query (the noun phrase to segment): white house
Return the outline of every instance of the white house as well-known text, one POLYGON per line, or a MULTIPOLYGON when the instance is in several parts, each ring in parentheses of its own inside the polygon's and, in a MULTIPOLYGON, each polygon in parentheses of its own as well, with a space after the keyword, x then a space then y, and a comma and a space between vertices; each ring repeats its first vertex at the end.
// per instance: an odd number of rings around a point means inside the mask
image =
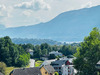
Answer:
POLYGON ((33 55, 33 52, 35 52, 31 49, 27 49, 27 52, 31 54, 30 55, 34 56, 33 55))
POLYGON ((70 64, 69 60, 57 60, 52 62, 51 61, 51 65, 54 67, 55 71, 59 73, 59 75, 74 75, 74 69, 70 64))
POLYGON ((61 53, 57 51, 53 51, 48 53, 50 54, 48 55, 53 54, 56 56, 62 56, 62 53, 61 53))
POLYGON ((65 63, 62 67, 62 75, 75 75, 74 72, 74 68, 72 66, 68 65, 65 65, 65 63))

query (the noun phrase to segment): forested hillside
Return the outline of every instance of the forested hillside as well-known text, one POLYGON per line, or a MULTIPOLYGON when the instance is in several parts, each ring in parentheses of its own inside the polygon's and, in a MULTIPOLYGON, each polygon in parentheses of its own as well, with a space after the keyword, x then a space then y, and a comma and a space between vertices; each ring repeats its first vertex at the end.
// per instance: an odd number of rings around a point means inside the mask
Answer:
POLYGON ((48 39, 30 39, 24 38, 26 39, 22 38, 13 38, 12 41, 13 42, 16 44, 28 44, 29 43, 35 45, 39 45, 43 43, 48 43, 50 45, 59 45, 63 44, 63 43, 55 41, 48 39))

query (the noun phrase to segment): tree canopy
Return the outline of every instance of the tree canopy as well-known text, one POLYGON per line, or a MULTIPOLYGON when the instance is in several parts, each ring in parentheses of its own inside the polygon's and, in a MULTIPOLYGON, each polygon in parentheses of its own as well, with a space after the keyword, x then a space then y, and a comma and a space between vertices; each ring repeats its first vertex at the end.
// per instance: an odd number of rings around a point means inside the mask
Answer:
MULTIPOLYGON (((26 56, 28 59, 27 61, 26 59, 27 63, 29 60, 29 55, 28 56, 27 51, 26 53, 22 46, 12 43, 11 39, 9 38, 11 37, 5 36, 7 37, 0 38, 0 61, 4 62, 4 64, 5 62, 7 66, 18 66, 18 64, 19 60, 17 59, 19 59, 21 55, 26 55, 26 56)), ((24 65, 24 66, 28 64, 29 63, 25 64, 24 65)), ((27 58, 22 58, 25 59, 27 58)), ((22 63, 21 65, 23 65, 22 63)))
POLYGON ((74 61, 74 65, 76 65, 74 67, 76 68, 78 72, 77 75, 97 75, 97 71, 95 67, 96 63, 100 60, 100 32, 98 28, 93 28, 93 30, 91 31, 89 36, 85 37, 83 42, 82 42, 80 47, 78 48, 77 49, 77 53, 75 54, 76 58, 74 61))

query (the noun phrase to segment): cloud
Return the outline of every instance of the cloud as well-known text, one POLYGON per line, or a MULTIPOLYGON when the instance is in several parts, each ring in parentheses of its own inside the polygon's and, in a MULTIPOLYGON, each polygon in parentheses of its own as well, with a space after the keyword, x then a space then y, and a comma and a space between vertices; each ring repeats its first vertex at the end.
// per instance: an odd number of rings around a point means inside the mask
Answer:
POLYGON ((88 2, 80 7, 84 8, 88 8, 92 7, 93 3, 91 2, 92 1, 88 2))
POLYGON ((24 10, 22 14, 29 17, 30 16, 32 15, 32 11, 30 10, 26 10, 25 12, 24 10))
POLYGON ((2 18, 6 16, 7 16, 6 7, 5 5, 0 5, 0 17, 2 18))
POLYGON ((4 5, 0 5, 0 10, 5 10, 6 8, 6 6, 4 5))
POLYGON ((50 5, 45 2, 42 0, 33 0, 29 2, 23 2, 20 4, 15 5, 14 7, 17 8, 24 9, 28 9, 36 11, 43 9, 41 10, 49 10, 50 9, 50 5))

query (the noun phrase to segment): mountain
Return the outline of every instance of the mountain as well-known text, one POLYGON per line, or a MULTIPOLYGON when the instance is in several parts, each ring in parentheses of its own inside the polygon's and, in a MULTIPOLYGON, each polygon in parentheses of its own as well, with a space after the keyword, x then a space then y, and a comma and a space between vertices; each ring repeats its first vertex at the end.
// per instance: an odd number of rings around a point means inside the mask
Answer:
POLYGON ((9 36, 12 38, 31 38, 46 39, 50 39, 58 41, 63 41, 72 42, 79 41, 83 41, 84 37, 88 35, 89 35, 89 33, 93 28, 94 27, 99 27, 100 29, 100 6, 94 6, 96 7, 87 8, 76 10, 65 12, 60 14, 50 21, 45 23, 35 24, 37 25, 25 26, 12 28, 8 28, 4 30, 0 33, 1 34, 4 36, 8 35, 9 36))
POLYGON ((4 25, 0 24, 0 30, 2 30, 6 28, 4 25))
POLYGON ((35 45, 39 45, 43 43, 47 43, 51 45, 62 45, 63 43, 55 41, 48 39, 28 39, 24 38, 26 39, 18 38, 13 38, 12 41, 13 43, 18 44, 28 44, 29 43, 35 45))

